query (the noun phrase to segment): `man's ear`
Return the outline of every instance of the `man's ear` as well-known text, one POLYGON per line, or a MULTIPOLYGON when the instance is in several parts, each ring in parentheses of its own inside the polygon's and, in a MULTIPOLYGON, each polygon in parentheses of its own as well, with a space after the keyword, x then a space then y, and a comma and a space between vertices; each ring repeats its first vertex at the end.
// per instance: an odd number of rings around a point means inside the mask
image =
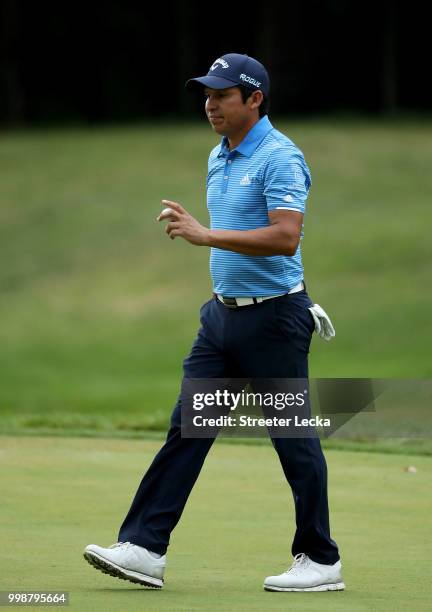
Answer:
POLYGON ((253 109, 258 109, 262 102, 264 97, 263 94, 260 90, 255 90, 252 94, 249 99, 250 101, 250 108, 253 109))

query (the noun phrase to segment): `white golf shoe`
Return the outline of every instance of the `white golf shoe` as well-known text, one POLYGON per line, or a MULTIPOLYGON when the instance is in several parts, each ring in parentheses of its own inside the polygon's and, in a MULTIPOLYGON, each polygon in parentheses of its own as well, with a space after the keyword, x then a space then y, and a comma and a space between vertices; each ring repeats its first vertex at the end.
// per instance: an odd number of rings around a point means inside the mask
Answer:
POLYGON ((339 561, 332 565, 319 564, 313 561, 304 553, 300 553, 295 556, 294 561, 290 569, 281 575, 267 577, 264 582, 264 589, 268 591, 338 591, 346 589, 341 573, 341 562, 339 561))
POLYGON ((147 549, 133 544, 129 542, 119 542, 107 548, 104 548, 94 544, 88 545, 84 551, 84 558, 97 569, 112 576, 132 582, 155 588, 162 588, 164 582, 163 577, 166 564, 166 555, 157 558, 150 553, 147 549))

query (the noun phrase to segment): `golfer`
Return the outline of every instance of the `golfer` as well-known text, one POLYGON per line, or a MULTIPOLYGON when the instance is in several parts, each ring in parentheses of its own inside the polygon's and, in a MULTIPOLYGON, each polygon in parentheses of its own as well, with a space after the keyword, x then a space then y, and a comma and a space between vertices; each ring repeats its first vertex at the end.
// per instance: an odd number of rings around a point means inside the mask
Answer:
MULTIPOLYGON (((210 216, 210 228, 204 227, 178 202, 163 200, 159 221, 167 220, 166 231, 170 239, 182 238, 193 245, 211 248, 210 265, 214 295, 200 310, 201 326, 191 350, 183 365, 186 378, 307 378, 309 347, 313 330, 332 336, 331 324, 322 312, 316 310, 306 291, 300 245, 306 200, 311 182, 310 174, 302 153, 291 140, 273 127, 268 117, 269 93, 269 76, 263 65, 247 55, 229 53, 215 60, 206 76, 190 79, 185 86, 205 95, 205 111, 212 128, 222 139, 209 155, 207 183, 207 205, 210 216)), ((170 535, 177 524, 214 438, 186 438, 181 436, 181 400, 180 396, 173 412, 166 441, 141 481, 129 511, 120 529, 117 543, 107 549, 93 544, 86 547, 84 557, 96 568, 113 576, 156 588, 162 587, 170 535)), ((265 578, 264 589, 276 591, 323 591, 344 589, 338 547, 330 536, 326 463, 318 437, 278 438, 272 440, 294 497, 296 530, 291 549, 294 560, 288 571, 265 578)))

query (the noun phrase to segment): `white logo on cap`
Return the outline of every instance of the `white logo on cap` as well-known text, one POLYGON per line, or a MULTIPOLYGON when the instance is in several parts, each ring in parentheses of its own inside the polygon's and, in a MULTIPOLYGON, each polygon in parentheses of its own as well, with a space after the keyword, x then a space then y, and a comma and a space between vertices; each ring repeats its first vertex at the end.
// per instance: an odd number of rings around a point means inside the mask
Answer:
POLYGON ((213 64, 210 69, 212 71, 216 69, 218 65, 220 65, 225 69, 229 67, 229 65, 224 59, 220 58, 218 58, 213 64))
POLYGON ((249 83, 257 87, 260 87, 261 83, 250 76, 243 73, 241 73, 239 78, 244 81, 249 83))

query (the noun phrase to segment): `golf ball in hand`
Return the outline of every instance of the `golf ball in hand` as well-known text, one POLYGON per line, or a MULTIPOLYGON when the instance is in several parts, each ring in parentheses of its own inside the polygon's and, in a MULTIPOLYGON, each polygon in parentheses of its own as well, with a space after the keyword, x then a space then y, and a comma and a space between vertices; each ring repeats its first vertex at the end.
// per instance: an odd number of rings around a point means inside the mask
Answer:
POLYGON ((162 210, 161 215, 162 216, 167 216, 173 212, 174 211, 170 208, 166 208, 162 210))

